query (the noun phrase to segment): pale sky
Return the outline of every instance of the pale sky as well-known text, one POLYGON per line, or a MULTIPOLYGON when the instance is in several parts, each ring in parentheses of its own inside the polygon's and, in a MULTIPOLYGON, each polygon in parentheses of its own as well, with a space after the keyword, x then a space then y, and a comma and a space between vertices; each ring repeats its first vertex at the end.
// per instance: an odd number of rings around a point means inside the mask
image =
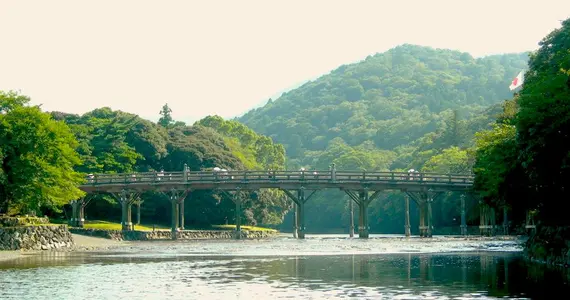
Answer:
POLYGON ((211 114, 229 117, 240 115, 291 88, 328 72, 343 64, 359 61, 370 55, 406 43, 465 51, 475 56, 534 50, 541 39, 570 15, 570 0, 496 0, 462 1, 458 0, 336 1, 148 1, 139 0, 51 1, 0 0, 0 90, 17 90, 31 97, 34 104, 42 104, 43 109, 79 113, 105 106, 138 114, 143 117, 156 120, 162 104, 169 103, 175 119, 190 122, 211 114))

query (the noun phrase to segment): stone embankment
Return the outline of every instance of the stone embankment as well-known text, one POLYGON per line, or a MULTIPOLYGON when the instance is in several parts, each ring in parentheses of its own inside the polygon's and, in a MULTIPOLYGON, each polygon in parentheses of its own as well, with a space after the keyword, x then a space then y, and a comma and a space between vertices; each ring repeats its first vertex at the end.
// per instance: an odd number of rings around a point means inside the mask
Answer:
MULTIPOLYGON (((171 232, 166 230, 162 231, 131 231, 109 230, 97 229, 69 228, 70 231, 75 234, 106 238, 114 240, 136 241, 155 240, 163 240, 172 238, 171 232)), ((234 238, 235 232, 230 230, 185 230, 177 232, 177 239, 187 240, 208 239, 230 239, 234 238)), ((279 233, 275 231, 247 231, 245 230, 241 232, 242 239, 262 239, 276 236, 279 233)))
POLYGON ((68 230, 66 225, 33 225, 31 226, 5 227, 0 227, 0 250, 46 250, 70 247, 74 245, 73 239, 71 234, 68 230))

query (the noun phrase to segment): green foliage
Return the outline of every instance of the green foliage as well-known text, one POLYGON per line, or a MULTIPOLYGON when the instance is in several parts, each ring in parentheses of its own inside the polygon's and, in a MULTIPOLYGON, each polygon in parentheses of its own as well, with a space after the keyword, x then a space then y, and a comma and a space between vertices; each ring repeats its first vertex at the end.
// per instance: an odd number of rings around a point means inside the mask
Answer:
MULTIPOLYGON (((51 113, 55 118, 67 122, 72 129, 79 143, 78 150, 85 163, 78 169, 87 173, 166 171, 182 171, 185 164, 193 171, 208 170, 217 167, 233 170, 252 169, 283 169, 285 156, 283 146, 275 144, 269 138, 257 134, 245 126, 234 121, 225 121, 218 117, 208 117, 192 126, 170 120, 167 124, 154 124, 135 115, 119 111, 113 111, 109 108, 100 108, 80 116, 56 112, 51 113)), ((187 224, 198 226, 225 223, 227 219, 233 220, 235 206, 225 195, 212 191, 193 191, 185 202, 192 208, 185 211, 187 224)), ((279 224, 290 207, 290 203, 279 191, 261 191, 247 197, 243 204, 245 221, 250 224, 279 224)), ((170 205, 163 195, 152 193, 144 193, 143 219, 165 224, 170 220, 170 205)), ((87 213, 91 218, 109 218, 118 220, 120 215, 120 207, 111 197, 100 196, 90 203, 87 213)), ((163 107, 163 112, 170 114, 171 110, 163 107)))
POLYGON ((443 150, 441 154, 434 155, 425 163, 422 169, 423 172, 427 172, 449 174, 461 174, 470 173, 471 169, 471 165, 469 156, 467 150, 462 150, 459 148, 454 146, 443 150))
MULTIPOLYGON (((406 171, 410 168, 436 172, 470 172, 474 159, 474 133, 486 129, 504 109, 499 102, 512 96, 507 87, 515 74, 527 66, 527 53, 498 55, 475 59, 466 53, 409 45, 403 45, 380 54, 373 55, 358 63, 342 66, 328 74, 284 94, 278 99, 251 111, 239 118, 240 122, 284 145, 288 153, 287 167, 291 169, 303 167, 309 169, 328 170, 330 164, 335 163, 338 169, 349 169, 373 171, 406 171)), ((322 191, 307 203, 307 229, 321 230, 339 227, 338 220, 348 221, 347 197, 338 191, 322 191)), ((370 229, 385 232, 401 232, 403 221, 403 199, 401 194, 390 194, 371 203, 370 229)), ((456 195, 443 197, 440 210, 434 212, 436 227, 456 225, 460 212, 456 195)))
POLYGON ((496 204, 502 204, 506 203, 504 194, 506 186, 505 179, 516 169, 517 163, 517 156, 515 140, 516 129, 513 125, 503 124, 494 124, 493 129, 480 132, 476 134, 476 162, 473 169, 476 176, 475 187, 485 199, 490 200, 496 204))
POLYGON ((24 106, 30 102, 30 98, 24 95, 21 95, 13 91, 3 92, 5 91, 0 91, 0 114, 5 113, 15 108, 24 106))
MULTIPOLYGON (((399 146, 412 144, 419 139, 445 126, 445 121, 456 111, 456 119, 468 120, 481 114, 485 107, 510 97, 507 87, 513 75, 526 65, 527 54, 516 54, 493 56, 475 59, 465 53, 408 45, 403 45, 381 54, 374 55, 359 63, 341 67, 327 75, 284 94, 278 99, 248 113, 238 119, 257 132, 270 136, 276 141, 285 145, 289 158, 300 160, 301 165, 308 164, 304 160, 307 151, 325 151, 329 141, 339 138, 352 148, 368 141, 374 143, 378 148, 397 152, 399 146)), ((465 133, 474 133, 468 127, 468 121, 463 122, 465 133)), ((456 137, 462 132, 455 130, 453 134, 444 139, 456 137)), ((460 140, 450 142, 462 146, 460 140)), ((406 164, 398 159, 394 164, 406 164)))
POLYGON ((172 111, 168 105, 169 104, 165 104, 162 108, 160 112, 159 112, 161 116, 158 122, 158 124, 165 128, 170 126, 173 122, 173 119, 171 115, 172 111))
POLYGON ((2 166, 0 176, 0 202, 4 211, 11 209, 16 212, 38 212, 43 208, 51 209, 56 211, 71 200, 78 198, 84 194, 76 187, 83 182, 83 176, 73 169, 82 162, 75 150, 77 143, 68 127, 62 122, 53 120, 49 114, 41 112, 39 108, 22 106, 28 98, 11 93, 2 93, 2 105, 5 109, 4 113, 0 115, 0 155, 2 166))
MULTIPOLYGON (((231 150, 232 155, 239 159, 245 169, 252 170, 283 170, 285 166, 285 151, 283 146, 279 144, 274 144, 271 138, 257 134, 246 126, 236 121, 227 121, 218 116, 209 116, 195 123, 195 127, 199 127, 204 126, 215 131, 220 135, 224 136, 224 140, 231 150)), ((284 216, 291 207, 291 202, 281 191, 275 190, 263 190, 250 193, 249 197, 244 198, 244 215, 247 219, 256 224, 277 225, 281 223, 284 216)), ((223 164, 217 166, 225 167, 223 164)))
POLYGON ((561 200, 568 199, 568 184, 570 180, 570 106, 570 18, 562 22, 562 27, 553 31, 542 40, 540 49, 531 55, 529 65, 530 69, 525 74, 524 86, 519 95, 519 102, 520 109, 516 119, 517 147, 521 164, 535 194, 532 206, 540 207, 539 212, 543 221, 552 224, 568 224, 568 218, 566 212, 569 205, 561 200))
POLYGON ((234 154, 242 159, 249 169, 267 169, 278 170, 284 168, 285 158, 285 151, 283 146, 279 144, 274 144, 271 138, 265 136, 259 135, 246 126, 236 121, 227 121, 218 116, 209 116, 199 121, 195 124, 212 128, 226 137, 228 142, 233 144, 234 148, 234 154))

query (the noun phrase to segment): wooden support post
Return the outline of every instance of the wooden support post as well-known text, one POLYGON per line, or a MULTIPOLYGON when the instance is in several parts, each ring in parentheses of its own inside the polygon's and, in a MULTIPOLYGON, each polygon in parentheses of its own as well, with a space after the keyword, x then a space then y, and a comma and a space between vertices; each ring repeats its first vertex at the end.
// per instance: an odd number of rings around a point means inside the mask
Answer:
POLYGON ((183 181, 186 182, 188 181, 189 169, 188 165, 185 163, 184 162, 183 173, 183 181))
POLYGON ((182 198, 179 203, 180 211, 180 229, 183 230, 184 230, 185 221, 184 210, 184 206, 185 200, 186 199, 182 198))
POLYGON ((85 209, 94 196, 93 194, 85 196, 83 199, 81 199, 79 207, 79 220, 77 226, 82 228, 84 227, 85 219, 85 209))
POLYGON ((139 198, 137 202, 136 201, 137 209, 137 221, 136 225, 140 225, 141 221, 141 206, 142 202, 139 198))
POLYGON ((427 237, 431 238, 433 233, 433 228, 432 211, 432 207, 433 197, 430 195, 428 195, 427 200, 427 237))
POLYGON ((495 235, 496 223, 496 212, 494 207, 491 207, 490 210, 490 220, 491 224, 490 235, 493 236, 495 235))
POLYGON ((467 234, 466 214, 465 198, 465 194, 461 194, 460 198, 461 202, 461 223, 460 227, 461 231, 461 235, 466 236, 467 234))
POLYGON ((426 202, 422 201, 419 204, 420 211, 419 222, 419 227, 420 237, 426 237, 427 235, 427 230, 425 217, 426 215, 426 202))
POLYGON ((177 215, 178 209, 178 203, 175 198, 174 194, 171 199, 171 208, 172 206, 171 213, 171 238, 174 240, 178 239, 177 238, 178 218, 178 213, 177 215))
POLYGON ((186 197, 190 191, 188 189, 181 191, 174 189, 172 189, 168 195, 171 203, 171 237, 174 241, 178 238, 177 233, 179 229, 179 220, 180 203, 183 202, 186 197))
POLYGON ((84 199, 80 199, 78 202, 78 217, 77 221, 76 226, 82 228, 84 227, 85 217, 85 203, 84 205, 85 197, 84 199))
POLYGON ((235 233, 235 239, 241 239, 241 197, 239 189, 234 193, 234 202, 236 206, 235 211, 236 230, 235 233))
POLYGON ((78 211, 79 201, 77 200, 72 200, 70 203, 72 208, 72 212, 70 221, 69 225, 72 227, 76 227, 77 225, 78 211))
POLYGON ((506 236, 507 235, 509 234, 509 224, 508 219, 507 208, 505 207, 503 207, 503 211, 502 228, 502 234, 506 236))
POLYGON ((483 205, 482 201, 479 201, 480 215, 480 235, 483 236, 487 234, 487 219, 486 206, 483 205))
POLYGON ((532 212, 528 211, 526 212, 526 216, 525 229, 527 230, 527 234, 529 234, 529 229, 531 235, 536 233, 536 225, 534 221, 534 216, 532 212))
POLYGON ((119 196, 119 201, 121 205, 122 213, 122 221, 121 219, 122 230, 132 230, 132 222, 130 222, 130 201, 129 201, 127 192, 124 190, 122 190, 119 196))
POLYGON ((304 209, 305 199, 306 201, 305 194, 305 190, 302 186, 302 188, 298 190, 298 191, 297 197, 298 201, 297 209, 298 207, 297 216, 298 231, 297 234, 299 239, 304 239, 305 237, 305 230, 304 209))
POLYGON ((134 229, 132 219, 132 204, 133 203, 129 202, 127 204, 127 224, 129 224, 129 229, 127 230, 132 230, 134 229))
POLYGON ((407 195, 405 195, 405 235, 406 237, 410 237, 411 235, 410 216, 409 208, 410 210, 409 196, 407 195))
POLYGON ((349 235, 351 238, 354 237, 354 202, 350 197, 349 199, 350 217, 349 235))
POLYGON ((294 220, 295 224, 294 233, 294 237, 301 239, 305 238, 305 232, 306 226, 305 228, 304 211, 304 204, 315 194, 316 190, 312 191, 307 197, 305 194, 305 189, 302 185, 295 195, 287 190, 282 190, 294 203, 296 209, 295 214, 294 220))
POLYGON ((294 238, 298 238, 298 206, 296 202, 294 202, 294 212, 293 229, 293 236, 294 238))
POLYGON ((368 191, 364 191, 359 193, 360 200, 359 211, 359 238, 368 238, 369 236, 368 217, 367 209, 369 202, 369 196, 368 191))
POLYGON ((481 201, 480 202, 480 234, 483 235, 489 236, 493 235, 495 224, 495 212, 494 208, 492 208, 486 205, 481 201))

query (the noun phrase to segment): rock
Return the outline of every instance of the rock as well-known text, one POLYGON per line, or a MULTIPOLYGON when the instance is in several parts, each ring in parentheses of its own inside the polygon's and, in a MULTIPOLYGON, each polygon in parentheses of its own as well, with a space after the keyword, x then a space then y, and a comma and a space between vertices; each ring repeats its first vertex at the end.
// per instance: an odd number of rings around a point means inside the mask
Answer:
POLYGON ((16 250, 20 249, 27 250, 40 250, 56 249, 62 247, 69 247, 73 245, 73 240, 71 235, 65 225, 60 225, 56 226, 30 226, 22 227, 0 228, 0 250, 16 250))

